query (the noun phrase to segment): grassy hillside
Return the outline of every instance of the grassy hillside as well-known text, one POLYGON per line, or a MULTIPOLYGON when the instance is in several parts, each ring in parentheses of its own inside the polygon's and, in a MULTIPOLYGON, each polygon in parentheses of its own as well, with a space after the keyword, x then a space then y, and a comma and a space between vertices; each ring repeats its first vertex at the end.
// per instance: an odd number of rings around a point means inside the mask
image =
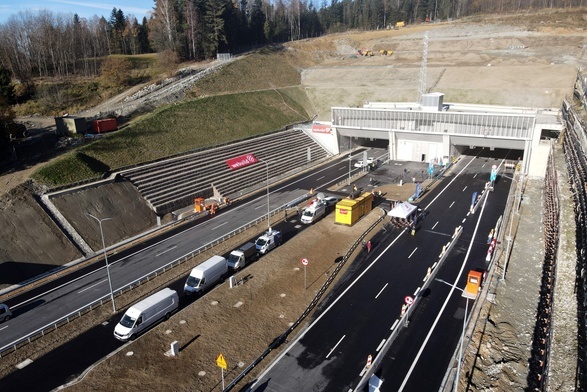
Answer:
POLYGON ((194 97, 239 92, 262 90, 300 85, 301 81, 300 73, 296 67, 286 49, 282 47, 266 48, 252 54, 246 55, 234 62, 226 66, 216 74, 199 82, 192 90, 190 94, 194 97))
POLYGON ((157 159, 203 147, 207 147, 279 129, 293 123, 308 120, 309 116, 305 109, 307 102, 303 102, 305 95, 299 86, 290 88, 235 94, 227 94, 192 100, 164 108, 144 117, 122 130, 78 149, 36 172, 33 176, 38 182, 51 186, 58 186, 99 176, 106 171, 157 159))

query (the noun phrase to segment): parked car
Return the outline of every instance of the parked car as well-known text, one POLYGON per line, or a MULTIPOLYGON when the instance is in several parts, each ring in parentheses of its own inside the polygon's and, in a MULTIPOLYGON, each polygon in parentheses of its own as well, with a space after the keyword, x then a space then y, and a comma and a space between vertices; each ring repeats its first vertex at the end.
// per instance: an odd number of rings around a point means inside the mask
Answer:
POLYGON ((0 321, 7 321, 11 318, 12 314, 11 310, 10 309, 6 304, 0 304, 0 321))
POLYGON ((332 196, 328 196, 323 199, 323 200, 326 204, 327 207, 331 207, 337 204, 340 199, 336 197, 332 196))

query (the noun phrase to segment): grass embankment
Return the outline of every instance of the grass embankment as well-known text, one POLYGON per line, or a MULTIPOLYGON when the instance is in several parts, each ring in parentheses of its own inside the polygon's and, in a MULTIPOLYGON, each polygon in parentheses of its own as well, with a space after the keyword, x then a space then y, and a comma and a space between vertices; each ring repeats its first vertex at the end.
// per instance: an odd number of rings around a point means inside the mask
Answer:
POLYGON ((141 118, 122 130, 69 153, 35 173, 33 177, 38 182, 53 187, 98 177, 106 171, 150 161, 203 147, 208 147, 280 129, 292 123, 308 120, 311 116, 310 104, 304 91, 300 86, 300 74, 284 49, 264 49, 259 52, 242 57, 196 84, 190 93, 191 97, 201 97, 168 106, 141 118))
POLYGON ((265 48, 255 53, 244 56, 222 68, 215 76, 201 81, 193 87, 190 93, 192 97, 215 95, 229 93, 255 91, 294 86, 298 86, 302 83, 300 73, 292 63, 292 59, 287 50, 281 47, 275 48, 265 48))

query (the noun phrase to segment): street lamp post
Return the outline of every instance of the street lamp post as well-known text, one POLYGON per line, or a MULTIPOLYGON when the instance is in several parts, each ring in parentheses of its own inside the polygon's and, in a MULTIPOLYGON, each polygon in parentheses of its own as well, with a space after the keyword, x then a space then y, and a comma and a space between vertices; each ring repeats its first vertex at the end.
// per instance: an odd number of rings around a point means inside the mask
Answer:
POLYGON ((116 313, 116 308, 113 293, 113 289, 111 279, 107 257, 107 253, 106 252, 104 236, 102 226, 102 221, 110 220, 113 218, 106 218, 100 219, 88 213, 86 213, 86 215, 96 220, 99 224, 100 230, 103 246, 103 251, 106 267, 108 280, 110 289, 110 294, 114 313, 115 311, 116 313))
POLYGON ((270 215, 269 192, 269 169, 268 162, 264 161, 263 159, 257 158, 257 160, 265 164, 266 166, 266 173, 267 201, 267 207, 268 231, 271 231, 270 220, 270 215))
MULTIPOLYGON (((455 387, 454 388, 455 392, 458 392, 458 384, 460 376, 460 370, 462 362, 464 341, 465 333, 467 322, 468 303, 469 299, 468 297, 465 297, 466 301, 465 312, 463 318, 463 325, 460 342, 459 355, 457 368, 456 375, 455 387)), ((435 278, 436 281, 443 283, 463 292, 464 290, 448 282, 438 278, 435 278)))
POLYGON ((349 171, 349 177, 348 184, 350 187, 351 183, 351 168, 352 152, 351 141, 352 143, 352 139, 349 135, 349 171))

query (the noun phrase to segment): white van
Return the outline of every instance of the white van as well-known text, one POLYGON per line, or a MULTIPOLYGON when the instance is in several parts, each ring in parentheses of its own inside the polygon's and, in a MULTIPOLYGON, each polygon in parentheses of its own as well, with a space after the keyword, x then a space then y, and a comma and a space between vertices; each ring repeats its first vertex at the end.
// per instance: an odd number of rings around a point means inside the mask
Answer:
POLYGON ((146 298, 129 308, 114 329, 114 336, 121 341, 134 340, 140 333, 156 323, 158 321, 163 318, 167 319, 177 310, 179 297, 177 292, 169 288, 166 288, 146 298))
POLYGON ((280 231, 276 230, 269 229, 269 230, 259 237, 255 242, 256 248, 259 254, 264 255, 272 249, 282 244, 282 235, 280 231))
POLYGON ((301 222, 305 224, 310 224, 318 220, 325 215, 326 211, 326 203, 321 200, 315 200, 311 205, 304 209, 301 218, 301 222))
POLYGON ((223 278, 226 277, 228 270, 228 266, 227 261, 224 257, 216 255, 207 260, 193 269, 188 277, 184 287, 184 291, 187 295, 194 293, 202 294, 206 290, 214 285, 223 278))

